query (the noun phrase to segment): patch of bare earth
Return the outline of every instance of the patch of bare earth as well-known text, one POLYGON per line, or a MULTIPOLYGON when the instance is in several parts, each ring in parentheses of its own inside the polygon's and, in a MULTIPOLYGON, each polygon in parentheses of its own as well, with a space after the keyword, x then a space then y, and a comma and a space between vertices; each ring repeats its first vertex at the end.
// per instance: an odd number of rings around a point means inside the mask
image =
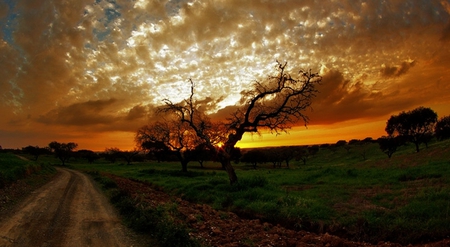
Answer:
MULTIPOLYGON (((402 245, 386 242, 381 242, 376 245, 362 242, 354 242, 328 234, 317 234, 305 231, 295 231, 279 225, 275 225, 255 219, 244 219, 231 212, 219 211, 214 209, 208 205, 192 203, 170 195, 146 183, 127 179, 111 175, 107 175, 116 182, 119 188, 127 193, 136 200, 152 207, 169 203, 176 203, 180 214, 178 218, 180 224, 186 224, 191 230, 190 235, 209 246, 222 246, 226 247, 243 246, 290 246, 294 247, 309 246, 400 246, 402 245)), ((444 240, 436 243, 432 243, 422 246, 450 246, 450 240, 444 240)))

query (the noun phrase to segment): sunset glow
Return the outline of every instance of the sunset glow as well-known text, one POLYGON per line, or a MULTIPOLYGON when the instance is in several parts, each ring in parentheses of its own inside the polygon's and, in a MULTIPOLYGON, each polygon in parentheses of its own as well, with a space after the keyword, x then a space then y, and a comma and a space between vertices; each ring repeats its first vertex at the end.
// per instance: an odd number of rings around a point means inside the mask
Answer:
POLYGON ((420 106, 430 107, 442 117, 450 114, 450 4, 445 0, 415 1, 356 1, 352 0, 336 1, 309 0, 305 1, 233 1, 171 0, 164 1, 142 0, 74 0, 58 1, 0 0, 0 145, 4 148, 19 148, 29 145, 47 146, 51 141, 79 143, 79 149, 103 150, 109 147, 133 149, 135 130, 153 120, 153 111, 166 97, 176 102, 190 96, 189 78, 196 84, 196 98, 215 103, 209 110, 214 118, 225 118, 239 101, 241 91, 249 87, 256 80, 263 80, 275 71, 276 60, 288 62, 288 67, 294 74, 301 69, 311 69, 323 76, 317 97, 306 113, 310 119, 307 129, 302 125, 293 127, 289 134, 246 135, 237 146, 244 147, 317 144, 384 135, 385 122, 391 115, 420 106))

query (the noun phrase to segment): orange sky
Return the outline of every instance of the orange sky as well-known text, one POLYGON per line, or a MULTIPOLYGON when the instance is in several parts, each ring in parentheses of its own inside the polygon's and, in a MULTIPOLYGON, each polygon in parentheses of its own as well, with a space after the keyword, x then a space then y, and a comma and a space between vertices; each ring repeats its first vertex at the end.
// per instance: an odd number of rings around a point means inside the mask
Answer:
POLYGON ((310 68, 323 76, 318 95, 313 104, 313 111, 306 111, 311 120, 306 130, 303 126, 293 128, 288 135, 246 136, 238 145, 242 147, 328 143, 383 135, 386 120, 392 115, 404 110, 411 110, 419 106, 432 107, 440 117, 450 114, 450 4, 446 1, 357 1, 353 0, 335 1, 309 0, 303 1, 225 1, 75 0, 58 1, 40 0, 5 0, 0 2, 0 145, 4 148, 18 148, 29 145, 45 146, 52 141, 77 142, 80 149, 103 150, 108 147, 131 149, 134 145, 134 131, 151 120, 151 113, 166 97, 176 102, 189 95, 189 77, 197 84, 197 99, 222 100, 216 107, 213 116, 222 116, 236 105, 241 91, 248 88, 255 79, 262 80, 274 71, 275 60, 286 61, 292 71, 310 68))

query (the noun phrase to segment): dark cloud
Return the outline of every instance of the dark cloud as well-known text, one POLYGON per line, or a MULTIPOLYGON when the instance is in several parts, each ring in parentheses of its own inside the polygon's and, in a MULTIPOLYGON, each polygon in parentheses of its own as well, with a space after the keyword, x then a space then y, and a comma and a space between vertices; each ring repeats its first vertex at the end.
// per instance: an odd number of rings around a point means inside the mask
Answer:
POLYGON ((141 105, 137 105, 130 109, 125 119, 129 121, 136 120, 136 119, 140 119, 148 115, 148 110, 143 106, 141 105))
POLYGON ((113 110, 112 106, 117 103, 117 99, 110 99, 108 100, 103 100, 89 101, 81 103, 78 103, 63 107, 60 107, 50 111, 44 115, 41 116, 36 120, 41 123, 48 124, 83 126, 95 125, 102 124, 100 125, 113 124, 118 120, 117 116, 110 110, 113 110))
POLYGON ((381 69, 380 71, 382 76, 385 77, 397 77, 402 75, 408 72, 410 68, 411 68, 417 63, 414 61, 410 61, 412 62, 403 61, 400 66, 387 66, 381 69))

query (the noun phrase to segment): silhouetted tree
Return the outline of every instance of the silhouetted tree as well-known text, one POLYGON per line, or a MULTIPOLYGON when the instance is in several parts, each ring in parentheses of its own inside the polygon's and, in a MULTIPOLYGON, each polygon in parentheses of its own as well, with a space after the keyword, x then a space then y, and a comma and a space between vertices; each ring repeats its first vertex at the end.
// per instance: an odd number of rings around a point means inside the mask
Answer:
POLYGON ((397 137, 391 136, 384 136, 380 138, 379 137, 378 142, 379 146, 382 152, 383 152, 388 155, 388 158, 391 158, 394 153, 396 152, 398 147, 402 145, 403 145, 402 138, 398 136, 397 137))
POLYGON ((375 143, 376 141, 371 137, 366 137, 366 138, 362 140, 362 142, 369 143, 375 143))
MULTIPOLYGON (((158 163, 162 161, 163 159, 167 154, 170 149, 170 148, 166 146, 163 142, 155 140, 145 140, 147 141, 143 141, 140 145, 141 149, 147 152, 149 156, 154 157, 157 161, 158 163)), ((138 132, 143 130, 139 129, 138 132)), ((139 133, 136 135, 139 136, 139 133)))
POLYGON ((120 156, 120 149, 116 147, 111 147, 113 148, 106 148, 102 155, 103 156, 105 160, 109 161, 111 163, 115 163, 116 161, 120 156))
POLYGON ((315 85, 321 81, 321 77, 317 74, 306 71, 300 71, 297 78, 293 78, 290 74, 285 71, 287 63, 282 64, 277 61, 277 66, 278 74, 275 76, 269 76, 266 82, 262 82, 256 81, 253 88, 244 92, 240 101, 241 107, 236 110, 227 121, 220 124, 212 124, 209 118, 202 109, 202 101, 198 101, 194 100, 194 93, 195 85, 193 81, 189 80, 191 84, 191 93, 189 98, 179 103, 174 103, 168 99, 165 100, 166 106, 160 110, 166 112, 173 112, 177 114, 180 121, 189 125, 199 138, 200 137, 212 150, 216 150, 217 156, 222 165, 226 170, 231 184, 235 184, 238 180, 231 162, 231 153, 237 142, 240 141, 245 133, 256 133, 263 129, 267 129, 278 134, 289 129, 291 125, 302 119, 305 125, 308 121, 308 117, 303 114, 304 110, 310 107, 312 100, 316 95, 317 91, 315 85), (220 148, 216 145, 216 139, 223 139, 222 144, 220 148), (213 130, 215 126, 222 126, 223 132, 213 130))
POLYGON ((85 159, 91 164, 96 160, 100 158, 100 156, 95 152, 91 150, 87 150, 83 149, 82 150, 78 150, 76 153, 78 157, 85 159))
POLYGON ((357 144, 361 142, 361 140, 357 139, 351 139, 348 143, 348 145, 353 145, 357 144))
POLYGON ((174 120, 167 120, 165 121, 157 122, 151 125, 146 125, 140 128, 138 131, 135 139, 139 147, 144 143, 149 142, 159 142, 170 148, 176 155, 182 166, 182 171, 187 173, 187 165, 192 159, 190 152, 194 150, 199 145, 202 143, 200 138, 194 133, 187 123, 174 120))
POLYGON ((279 147, 275 147, 273 148, 269 148, 265 150, 264 150, 266 161, 272 163, 274 168, 279 167, 281 167, 281 162, 282 164, 283 158, 281 152, 281 148, 279 147))
POLYGON ((437 139, 441 141, 442 140, 450 138, 450 116, 446 116, 442 118, 436 123, 435 130, 435 134, 437 139))
POLYGON ((39 156, 47 154, 50 154, 51 152, 49 149, 45 148, 41 148, 38 146, 34 146, 28 145, 30 146, 24 147, 22 149, 23 152, 31 155, 34 157, 34 161, 37 161, 39 156))
POLYGON ((257 168, 257 164, 261 164, 266 162, 267 160, 267 152, 265 152, 259 149, 253 149, 244 153, 241 159, 242 162, 252 164, 253 168, 255 169, 257 168))
POLYGON ((335 146, 339 147, 344 146, 347 144, 347 141, 343 140, 340 140, 336 142, 335 146))
POLYGON ((280 149, 280 153, 283 161, 285 162, 287 168, 288 167, 289 169, 290 161, 295 158, 298 147, 290 146, 288 147, 281 147, 280 149))
POLYGON ((303 147, 299 147, 296 149, 295 158, 298 161, 302 161, 304 166, 305 165, 306 165, 311 156, 314 156, 319 150, 318 146, 311 146, 309 147, 305 146, 301 146, 303 147))
POLYGON ((127 163, 127 165, 130 165, 134 158, 135 157, 139 154, 139 151, 135 149, 134 150, 126 151, 120 151, 119 153, 120 157, 122 157, 127 163))
POLYGON ((212 153, 210 149, 203 143, 197 145, 194 149, 190 151, 190 155, 192 159, 198 161, 202 169, 203 168, 205 167, 203 165, 204 161, 211 160, 212 158, 212 153))
POLYGON ((368 146, 371 143, 369 142, 361 141, 354 145, 354 146, 356 150, 362 158, 364 162, 365 161, 367 160, 367 153, 369 149, 368 146))
POLYGON ((400 136, 415 144, 416 152, 420 152, 419 145, 423 143, 427 144, 431 137, 437 120, 437 114, 432 109, 423 107, 419 107, 411 111, 406 112, 402 112, 398 115, 392 115, 388 121, 385 129, 389 136, 400 136))
POLYGON ((79 145, 77 144, 72 142, 66 143, 61 143, 54 141, 48 144, 49 147, 55 155, 58 159, 59 158, 62 163, 63 167, 65 164, 73 154, 73 150, 79 145))

